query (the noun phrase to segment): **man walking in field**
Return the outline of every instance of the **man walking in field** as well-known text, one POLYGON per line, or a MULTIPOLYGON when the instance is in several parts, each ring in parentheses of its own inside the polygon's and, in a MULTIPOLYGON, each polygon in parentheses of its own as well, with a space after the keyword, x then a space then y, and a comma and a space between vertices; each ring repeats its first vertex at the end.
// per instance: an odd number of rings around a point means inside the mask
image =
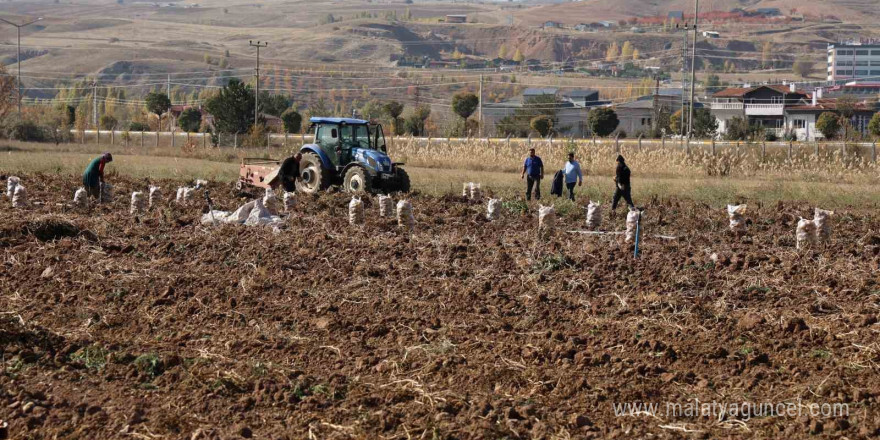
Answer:
POLYGON ((569 200, 573 201, 575 200, 574 193, 574 189, 575 185, 582 186, 583 182, 583 174, 579 163, 575 159, 574 153, 570 152, 568 155, 568 160, 565 165, 564 169, 565 181, 569 196, 569 200))
POLYGON ((535 149, 531 148, 529 151, 529 155, 525 160, 521 175, 521 179, 524 178, 527 180, 527 185, 526 200, 531 200, 532 191, 534 187, 536 201, 540 199, 540 182, 543 177, 544 168, 541 158, 535 154, 535 149))
POLYGON ((100 199, 101 193, 100 185, 104 182, 104 171, 105 165, 113 160, 111 153, 104 153, 104 154, 92 160, 85 170, 83 177, 83 185, 90 197, 92 197, 100 199))
POLYGON ((612 214, 616 209, 617 205, 622 197, 630 208, 634 207, 631 195, 630 178, 631 173, 622 155, 619 155, 617 159, 617 164, 615 180, 616 188, 613 198, 612 207, 612 214))

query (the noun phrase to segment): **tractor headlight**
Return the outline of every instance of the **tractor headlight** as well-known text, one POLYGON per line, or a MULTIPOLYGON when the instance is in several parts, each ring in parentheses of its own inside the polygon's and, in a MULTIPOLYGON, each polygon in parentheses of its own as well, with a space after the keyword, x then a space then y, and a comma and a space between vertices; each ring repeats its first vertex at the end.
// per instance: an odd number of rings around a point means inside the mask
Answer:
POLYGON ((372 168, 377 171, 381 171, 381 169, 378 164, 376 160, 372 157, 368 156, 367 159, 368 165, 372 168))

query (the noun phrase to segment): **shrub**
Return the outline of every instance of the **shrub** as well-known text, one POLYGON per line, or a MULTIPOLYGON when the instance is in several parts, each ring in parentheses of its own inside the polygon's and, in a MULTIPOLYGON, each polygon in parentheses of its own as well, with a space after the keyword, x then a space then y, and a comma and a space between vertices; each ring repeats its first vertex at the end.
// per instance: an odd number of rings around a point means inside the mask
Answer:
POLYGON ((835 139, 838 135, 841 128, 839 116, 829 112, 825 112, 820 115, 816 123, 816 129, 823 134, 826 139, 831 140, 835 139))
POLYGON ((131 122, 129 126, 129 131, 137 131, 141 132, 146 131, 150 131, 150 127, 146 123, 138 122, 131 122))
POLYGON ((868 130, 869 134, 876 138, 880 138, 880 113, 875 113, 868 125, 868 130))
POLYGON ((614 132, 620 123, 616 113, 611 108, 596 108, 589 111, 587 118, 587 122, 592 132, 598 136, 605 137, 614 132))
POLYGON ((118 122, 116 118, 111 115, 102 115, 99 121, 99 126, 100 124, 101 129, 108 130, 114 130, 118 122))
POLYGON ((7 137, 15 140, 29 142, 41 142, 46 140, 45 131, 42 127, 30 121, 20 121, 15 123, 10 127, 8 129, 7 137))
POLYGON ((550 133, 553 127, 553 121, 549 116, 545 115, 540 115, 533 118, 530 122, 530 127, 537 132, 538 132, 541 137, 547 137, 550 133))
POLYGON ((297 133, 300 131, 302 123, 302 117, 294 108, 289 108, 283 112, 280 116, 284 125, 284 129, 286 133, 297 133))
POLYGON ((180 128, 186 132, 198 132, 201 122, 201 113, 198 109, 194 108, 188 108, 183 111, 178 119, 178 124, 180 128))

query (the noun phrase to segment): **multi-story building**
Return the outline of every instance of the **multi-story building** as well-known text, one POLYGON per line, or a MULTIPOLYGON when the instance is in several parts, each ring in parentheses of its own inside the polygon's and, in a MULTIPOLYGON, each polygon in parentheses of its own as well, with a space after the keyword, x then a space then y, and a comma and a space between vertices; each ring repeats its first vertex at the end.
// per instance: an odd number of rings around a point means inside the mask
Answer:
POLYGON ((871 44, 857 43, 828 44, 828 62, 827 81, 880 80, 880 42, 871 42, 871 44))
MULTIPOLYGON (((779 137, 788 134, 802 141, 814 141, 823 137, 816 127, 816 123, 822 113, 839 113, 837 98, 823 98, 824 90, 820 88, 811 93, 800 92, 793 84, 788 86, 772 85, 764 85, 753 87, 725 89, 713 95, 710 105, 711 111, 719 122, 718 135, 722 136, 726 133, 732 119, 737 118, 747 121, 750 126, 757 126, 779 137)), ((862 134, 866 134, 869 121, 877 111, 877 105, 866 100, 855 102, 853 115, 850 121, 853 128, 862 134)))

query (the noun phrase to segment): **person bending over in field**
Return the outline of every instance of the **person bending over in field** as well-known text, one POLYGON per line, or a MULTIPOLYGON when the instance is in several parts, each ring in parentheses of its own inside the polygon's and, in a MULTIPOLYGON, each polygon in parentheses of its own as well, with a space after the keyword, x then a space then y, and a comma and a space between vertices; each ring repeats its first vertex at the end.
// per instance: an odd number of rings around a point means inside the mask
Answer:
POLYGON ((283 161, 278 174, 279 174, 281 185, 286 192, 296 192, 296 182, 299 178, 300 168, 300 163, 302 156, 301 152, 296 154, 288 158, 283 161))
POLYGON ((631 195, 630 178, 631 173, 622 155, 617 156, 617 164, 615 180, 616 187, 612 203, 612 214, 616 209, 617 205, 622 197, 630 208, 634 207, 631 195))
POLYGON ((104 171, 105 165, 113 160, 111 153, 104 153, 104 154, 92 160, 85 170, 83 177, 83 185, 90 197, 97 198, 99 199, 101 193, 100 184, 104 182, 104 171))
POLYGON ((531 148, 529 151, 529 155, 525 160, 521 175, 521 179, 526 177, 527 185, 526 200, 531 200, 532 192, 534 187, 536 201, 541 199, 540 188, 540 182, 543 177, 544 169, 541 158, 535 154, 535 149, 531 148))

